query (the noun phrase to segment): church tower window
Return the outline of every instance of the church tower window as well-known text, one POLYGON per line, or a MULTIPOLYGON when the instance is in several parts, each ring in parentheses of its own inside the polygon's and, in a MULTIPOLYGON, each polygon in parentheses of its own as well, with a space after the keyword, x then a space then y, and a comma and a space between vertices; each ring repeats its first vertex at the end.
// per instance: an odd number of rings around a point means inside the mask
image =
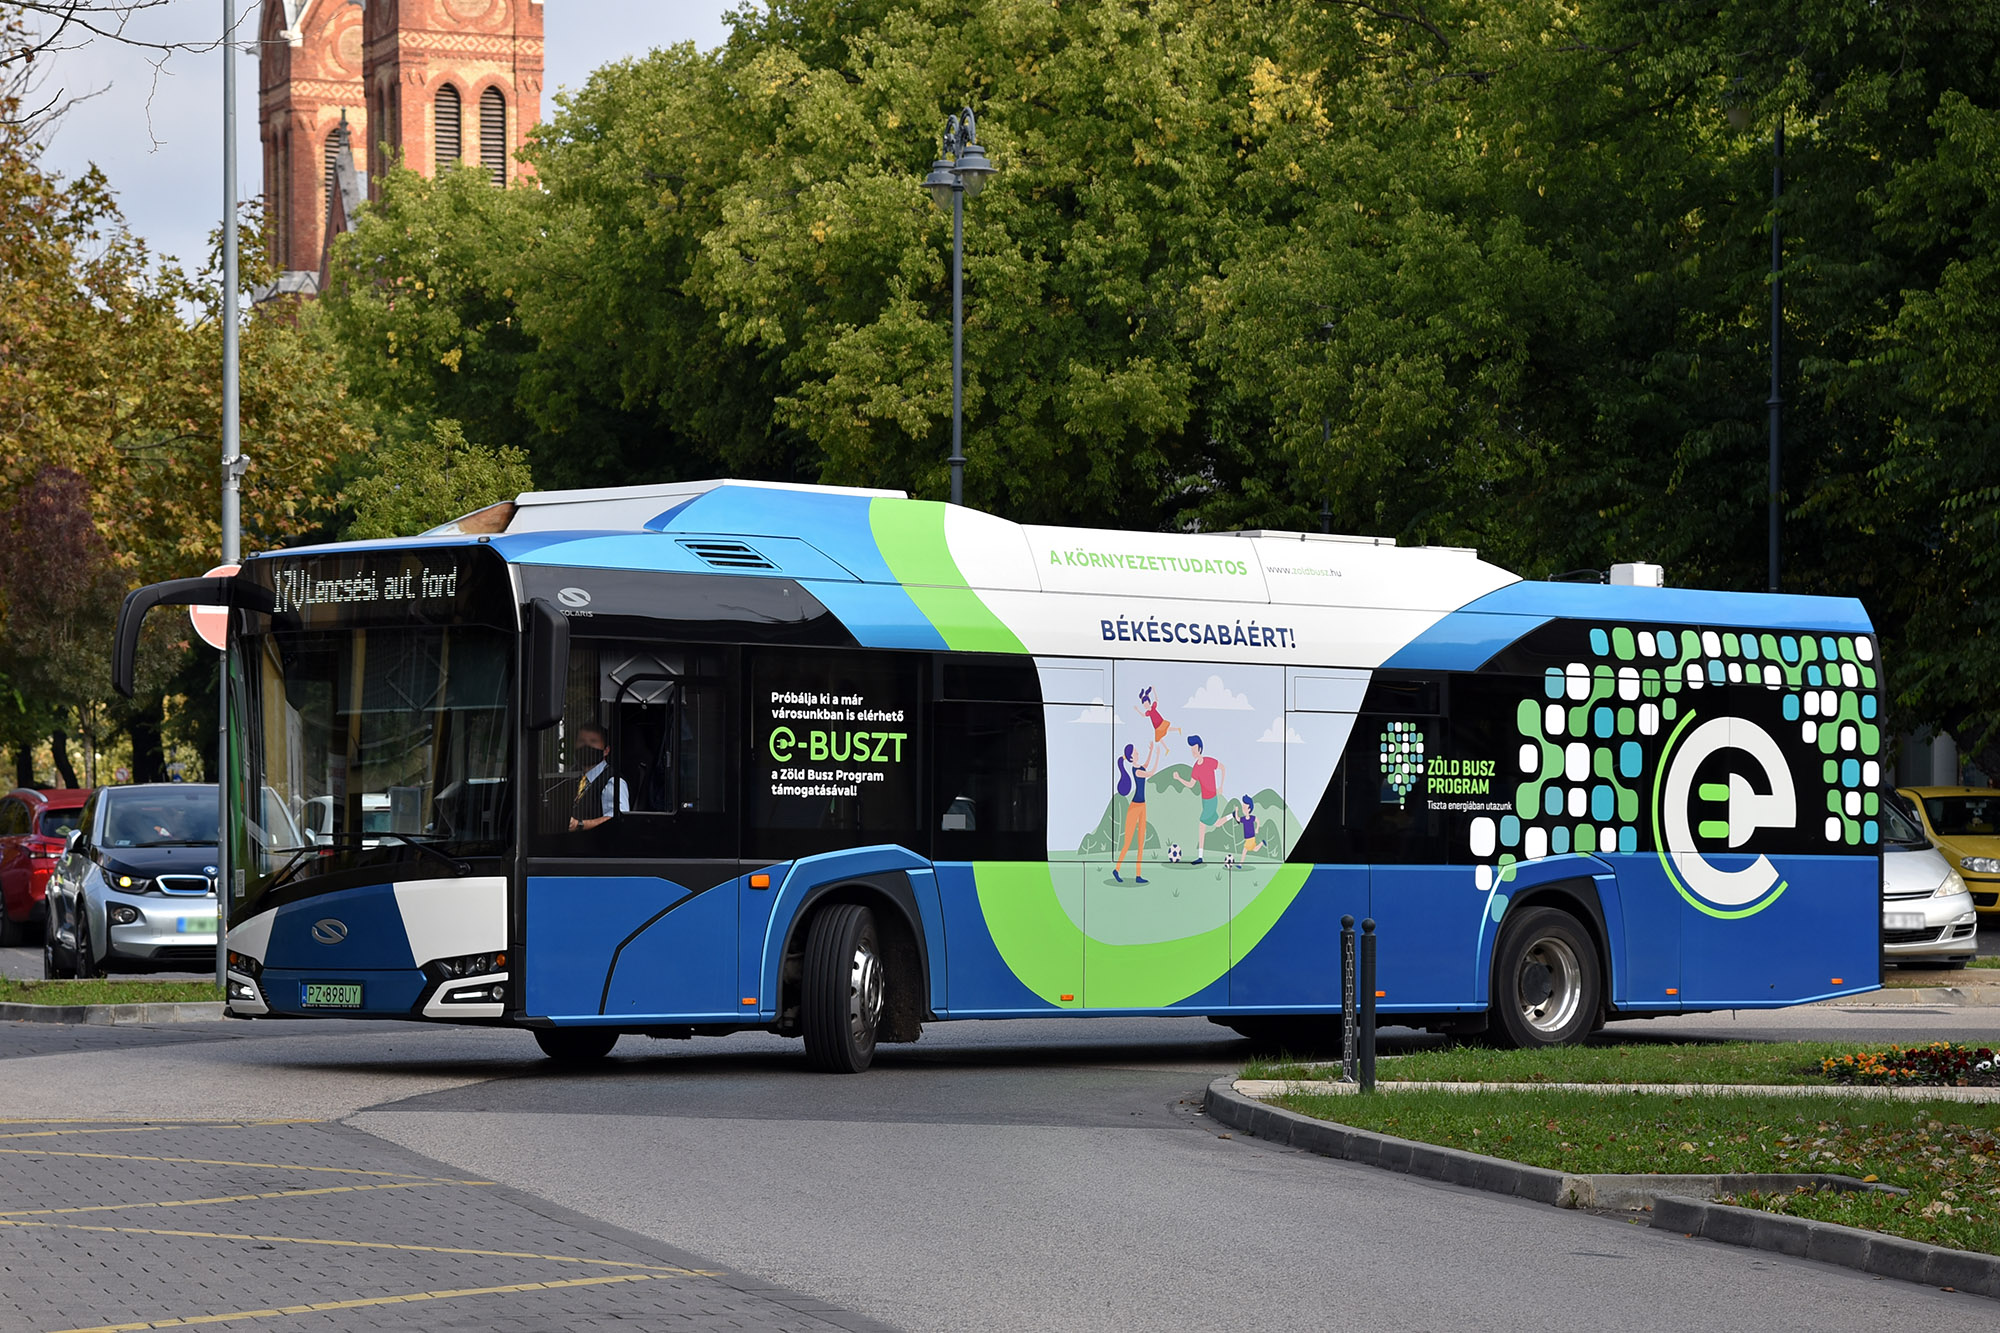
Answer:
POLYGON ((446 83, 439 88, 434 101, 435 127, 435 163, 437 175, 441 175, 462 161, 462 110, 459 92, 452 84, 446 83))
POLYGON ((507 149, 507 109, 505 95, 496 87, 489 86, 480 97, 480 163, 489 173, 494 187, 504 187, 506 183, 507 149))

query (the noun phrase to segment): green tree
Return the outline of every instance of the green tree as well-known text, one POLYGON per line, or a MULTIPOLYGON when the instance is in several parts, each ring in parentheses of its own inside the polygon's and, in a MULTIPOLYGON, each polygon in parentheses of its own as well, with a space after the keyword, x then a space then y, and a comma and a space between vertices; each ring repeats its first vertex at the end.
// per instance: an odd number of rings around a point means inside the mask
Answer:
POLYGON ((390 443, 372 455, 367 473, 353 481, 342 499, 353 506, 355 516, 344 534, 350 538, 377 538, 412 535, 533 488, 525 451, 508 445, 495 449, 468 442, 459 423, 448 418, 431 422, 427 435, 390 443))

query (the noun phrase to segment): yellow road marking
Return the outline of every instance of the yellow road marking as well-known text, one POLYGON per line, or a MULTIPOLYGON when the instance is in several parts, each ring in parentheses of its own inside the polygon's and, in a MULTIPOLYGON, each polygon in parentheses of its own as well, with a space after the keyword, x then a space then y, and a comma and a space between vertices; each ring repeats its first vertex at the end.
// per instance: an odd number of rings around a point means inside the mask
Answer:
POLYGON ((61 1229, 94 1233, 149 1235, 178 1238, 227 1240, 365 1249, 475 1257, 495 1257, 637 1269, 661 1275, 707 1277, 722 1276, 722 1270, 694 1270, 674 1266, 576 1256, 406 1244, 402 1243, 183 1230, 122 1227, 0 1219, 0 1227, 61 1229))
POLYGON ((265 1126, 272 1122, 233 1122, 227 1123, 205 1122, 163 1122, 157 1123, 111 1126, 95 1128, 64 1128, 0 1133, 0 1139, 19 1139, 81 1134, 125 1134, 154 1132, 159 1130, 236 1129, 265 1126))
POLYGON ((580 1279, 521 1283, 485 1287, 413 1293, 204 1315, 169 1317, 156 1320, 61 1330, 57 1333, 141 1333, 148 1330, 364 1308, 407 1303, 620 1284, 656 1280, 653 1274, 621 1274, 580 1279))
POLYGON ((305 1197, 343 1193, 423 1187, 444 1184, 480 1185, 492 1182, 426 1180, 415 1182, 326 1187, 171 1201, 149 1201, 133 1203, 22 1210, 0 1213, 0 1219, 78 1214, 146 1208, 166 1208, 305 1197))
POLYGON ((412 1174, 354 1168, 161 1156, 31 1148, 0 1148, 0 1155, 27 1155, 102 1160, 155 1162, 159 1163, 209 1165, 276 1170, 372 1176, 412 1180, 435 1180, 444 1183, 491 1183, 487 1182, 443 1182, 442 1178, 420 1176, 412 1174))
MULTIPOLYGON (((60 1125, 81 1124, 150 1126, 168 1124, 184 1126, 235 1127, 237 1121, 223 1122, 208 1121, 196 1118, 169 1117, 165 1118, 68 1117, 48 1118, 14 1117, 0 1117, 0 1124, 56 1124, 60 1125)), ((265 1118, 240 1122, 253 1127, 323 1123, 313 1118, 265 1118)))

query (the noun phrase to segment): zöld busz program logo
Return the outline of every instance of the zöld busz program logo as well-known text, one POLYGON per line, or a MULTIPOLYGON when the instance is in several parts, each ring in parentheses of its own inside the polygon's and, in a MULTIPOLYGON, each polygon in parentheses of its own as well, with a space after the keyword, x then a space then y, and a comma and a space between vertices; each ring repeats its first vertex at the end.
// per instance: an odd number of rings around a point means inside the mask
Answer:
POLYGON ((1767 856, 1760 854, 1747 865, 1731 870, 1716 865, 1703 854, 1699 841, 1722 842, 1730 851, 1743 847, 1759 829, 1794 829, 1798 823, 1797 794, 1792 772, 1778 743, 1761 727, 1738 716, 1714 717, 1700 723, 1690 709, 1669 737, 1664 772, 1654 794, 1654 836, 1662 866, 1682 897, 1705 915, 1734 920, 1754 915, 1773 903, 1789 887, 1767 856), (1705 764, 1721 755, 1726 759, 1725 781, 1696 781, 1705 764))

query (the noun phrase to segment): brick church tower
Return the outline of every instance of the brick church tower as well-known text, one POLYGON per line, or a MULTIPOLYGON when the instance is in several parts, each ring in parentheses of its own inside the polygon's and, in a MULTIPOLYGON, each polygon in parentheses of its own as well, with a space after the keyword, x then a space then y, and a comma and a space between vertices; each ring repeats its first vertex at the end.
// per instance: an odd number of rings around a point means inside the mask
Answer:
POLYGON ((329 224, 344 225, 338 166, 344 146, 361 181, 372 180, 392 161, 433 177, 443 164, 461 162, 485 169, 498 187, 529 174, 514 157, 539 119, 543 52, 543 0, 264 0, 260 29, 260 114, 266 208, 274 260, 283 271, 317 273, 330 238, 329 224))

